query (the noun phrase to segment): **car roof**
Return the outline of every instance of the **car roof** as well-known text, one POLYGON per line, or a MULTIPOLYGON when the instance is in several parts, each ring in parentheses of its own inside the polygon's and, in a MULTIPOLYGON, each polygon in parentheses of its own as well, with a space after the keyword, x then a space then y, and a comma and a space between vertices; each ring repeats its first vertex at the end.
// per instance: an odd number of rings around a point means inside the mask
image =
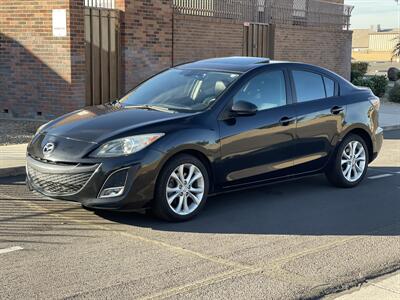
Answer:
POLYGON ((196 61, 179 65, 178 68, 187 69, 203 69, 218 70, 235 72, 239 72, 243 73, 263 65, 271 63, 271 61, 269 58, 257 57, 241 57, 238 56, 234 57, 228 57, 214 58, 196 61))
POLYGON ((303 63, 283 61, 271 60, 269 58, 261 57, 248 57, 234 56, 232 57, 228 57, 214 58, 202 60, 186 63, 176 66, 177 68, 184 69, 192 69, 215 70, 245 73, 245 72, 268 65, 276 64, 287 65, 294 65, 306 67, 311 68, 324 69, 313 65, 303 63))

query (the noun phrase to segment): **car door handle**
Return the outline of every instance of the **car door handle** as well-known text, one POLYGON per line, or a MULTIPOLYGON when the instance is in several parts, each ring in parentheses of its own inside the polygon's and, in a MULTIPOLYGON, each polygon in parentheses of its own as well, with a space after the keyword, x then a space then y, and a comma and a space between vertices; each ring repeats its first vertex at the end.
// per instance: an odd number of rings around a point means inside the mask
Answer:
POLYGON ((340 112, 344 111, 344 107, 336 106, 335 106, 331 109, 331 113, 336 115, 337 114, 342 113, 340 112))
POLYGON ((290 123, 295 121, 297 119, 294 117, 290 117, 292 118, 286 117, 284 117, 279 120, 281 121, 279 121, 282 126, 288 126, 290 123))

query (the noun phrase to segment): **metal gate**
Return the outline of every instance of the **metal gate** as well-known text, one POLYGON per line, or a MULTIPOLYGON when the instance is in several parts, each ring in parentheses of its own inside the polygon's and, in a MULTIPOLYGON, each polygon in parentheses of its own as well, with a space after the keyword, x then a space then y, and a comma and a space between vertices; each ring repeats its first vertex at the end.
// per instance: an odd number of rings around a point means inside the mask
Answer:
POLYGON ((120 39, 119 12, 115 10, 100 8, 87 8, 85 10, 85 27, 86 85, 86 105, 93 105, 102 104, 117 99, 120 95, 120 39))
POLYGON ((274 43, 275 29, 275 25, 270 24, 250 23, 245 23, 244 26, 243 51, 243 55, 246 56, 267 57, 273 59, 274 55, 274 43))

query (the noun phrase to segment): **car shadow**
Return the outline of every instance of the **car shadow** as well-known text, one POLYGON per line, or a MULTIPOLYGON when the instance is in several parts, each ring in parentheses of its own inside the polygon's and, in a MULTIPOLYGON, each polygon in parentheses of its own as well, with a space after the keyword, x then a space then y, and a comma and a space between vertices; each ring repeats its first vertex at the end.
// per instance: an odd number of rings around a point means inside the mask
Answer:
POLYGON ((368 177, 390 172, 390 177, 374 180, 366 178, 358 187, 351 189, 340 189, 331 186, 322 175, 240 191, 230 193, 209 198, 207 204, 201 214, 196 218, 190 221, 182 223, 170 223, 161 221, 144 214, 97 211, 96 214, 106 219, 119 223, 162 231, 202 233, 239 234, 298 235, 318 236, 323 235, 361 235, 398 236, 400 232, 400 175, 396 174, 400 168, 390 168, 370 167, 368 177))

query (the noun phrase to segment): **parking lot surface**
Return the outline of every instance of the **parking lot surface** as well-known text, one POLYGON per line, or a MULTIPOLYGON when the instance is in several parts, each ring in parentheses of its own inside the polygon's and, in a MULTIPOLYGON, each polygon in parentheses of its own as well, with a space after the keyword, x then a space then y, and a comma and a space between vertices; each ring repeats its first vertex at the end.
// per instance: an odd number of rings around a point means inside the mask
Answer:
POLYGON ((73 203, 49 200, 26 190, 23 177, 4 178, 0 182, 0 299, 57 298, 73 298, 77 299, 108 298, 176 299, 181 297, 197 299, 243 298, 286 299, 317 297, 350 287, 365 280, 400 268, 400 131, 386 132, 383 149, 378 159, 371 165, 366 179, 359 187, 352 189, 338 189, 330 186, 322 175, 218 196, 210 198, 203 212, 198 218, 186 223, 166 223, 144 214, 88 211, 73 203))

